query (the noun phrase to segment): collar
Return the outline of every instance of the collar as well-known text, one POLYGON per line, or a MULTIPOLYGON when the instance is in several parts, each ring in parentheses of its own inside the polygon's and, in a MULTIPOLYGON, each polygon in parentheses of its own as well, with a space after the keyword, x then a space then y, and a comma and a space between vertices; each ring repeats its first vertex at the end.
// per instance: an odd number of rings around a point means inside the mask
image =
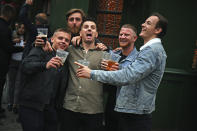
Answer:
POLYGON ((161 39, 159 38, 155 38, 150 40, 149 41, 142 46, 141 46, 140 50, 141 50, 147 47, 148 46, 152 45, 152 44, 157 42, 161 43, 161 39))
MULTIPOLYGON (((135 46, 134 48, 130 53, 127 57, 126 55, 125 61, 126 60, 132 61, 133 59, 134 57, 135 59, 135 54, 139 53, 138 52, 135 46)), ((114 52, 115 54, 119 54, 119 55, 123 52, 121 50, 119 51, 114 52)), ((124 61, 123 59, 122 61, 124 61)))
MULTIPOLYGON (((85 50, 82 44, 81 44, 78 46, 75 47, 78 48, 82 50, 85 50)), ((87 50, 90 51, 99 50, 96 48, 92 48, 92 49, 87 50)))
POLYGON ((136 48, 134 46, 134 48, 131 52, 127 57, 129 59, 133 58, 137 52, 138 52, 136 48))

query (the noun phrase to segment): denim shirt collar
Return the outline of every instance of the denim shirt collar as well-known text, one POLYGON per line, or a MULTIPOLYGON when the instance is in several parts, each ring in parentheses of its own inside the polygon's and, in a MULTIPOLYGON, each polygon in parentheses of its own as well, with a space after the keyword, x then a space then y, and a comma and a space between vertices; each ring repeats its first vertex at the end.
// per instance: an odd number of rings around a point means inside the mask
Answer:
POLYGON ((157 42, 161 43, 161 39, 159 38, 155 38, 150 40, 149 41, 142 46, 141 46, 140 50, 141 50, 147 47, 148 46, 152 45, 152 44, 157 42))
MULTIPOLYGON (((138 53, 138 52, 135 46, 134 48, 131 52, 125 59, 120 62, 122 62, 126 60, 130 61, 134 61, 132 60, 134 59, 136 55, 134 55, 138 53)), ((115 53, 120 55, 122 52, 123 51, 119 51, 115 52, 115 53)))

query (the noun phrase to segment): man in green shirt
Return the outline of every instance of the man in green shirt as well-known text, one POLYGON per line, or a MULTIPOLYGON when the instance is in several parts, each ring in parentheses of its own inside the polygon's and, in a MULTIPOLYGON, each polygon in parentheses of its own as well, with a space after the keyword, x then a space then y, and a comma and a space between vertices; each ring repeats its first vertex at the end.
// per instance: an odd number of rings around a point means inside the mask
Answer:
POLYGON ((90 19, 86 19, 82 24, 80 32, 80 35, 82 39, 82 43, 77 47, 71 46, 68 49, 69 53, 70 53, 68 58, 70 75, 69 73, 69 81, 64 101, 65 101, 64 106, 63 104, 62 118, 61 131, 69 130, 70 131, 77 131, 79 127, 83 129, 85 131, 94 131, 98 130, 99 131, 102 126, 103 114, 103 92, 102 83, 97 82, 82 78, 80 78, 75 75, 77 70, 78 66, 74 64, 75 61, 82 60, 87 60, 89 63, 89 67, 96 70, 100 69, 100 64, 102 57, 102 51, 97 50, 95 43, 95 39, 98 35, 96 23, 92 20, 90 19))

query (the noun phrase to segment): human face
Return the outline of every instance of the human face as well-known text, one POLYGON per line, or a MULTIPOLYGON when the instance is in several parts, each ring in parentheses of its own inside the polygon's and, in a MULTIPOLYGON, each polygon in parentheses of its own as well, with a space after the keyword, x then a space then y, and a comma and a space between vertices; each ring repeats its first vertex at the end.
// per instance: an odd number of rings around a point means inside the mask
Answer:
POLYGON ((161 31, 161 28, 157 29, 159 28, 156 28, 156 25, 159 20, 160 19, 156 16, 150 16, 150 17, 146 19, 146 21, 140 26, 142 27, 141 32, 139 35, 140 36, 146 41, 148 41, 152 39, 157 37, 157 33, 158 35, 161 31))
POLYGON ((70 34, 63 32, 56 32, 51 39, 52 44, 53 42, 53 47, 55 50, 60 49, 64 50, 68 48, 70 42, 71 36, 70 34))
POLYGON ((21 24, 18 29, 18 33, 19 35, 23 35, 25 33, 25 29, 24 24, 21 24))
POLYGON ((96 25, 94 22, 90 21, 85 21, 87 22, 84 22, 81 28, 80 35, 82 38, 82 42, 89 44, 93 43, 95 40, 96 37, 97 39, 98 34, 97 30, 96 25))
POLYGON ((76 13, 71 14, 68 18, 67 24, 69 28, 70 28, 72 33, 75 34, 79 32, 82 21, 82 17, 80 13, 76 12, 76 13))
POLYGON ((121 28, 119 35, 119 43, 120 47, 125 48, 130 47, 128 46, 133 46, 135 41, 136 41, 137 37, 135 32, 131 29, 129 28, 123 28, 125 27, 121 28))

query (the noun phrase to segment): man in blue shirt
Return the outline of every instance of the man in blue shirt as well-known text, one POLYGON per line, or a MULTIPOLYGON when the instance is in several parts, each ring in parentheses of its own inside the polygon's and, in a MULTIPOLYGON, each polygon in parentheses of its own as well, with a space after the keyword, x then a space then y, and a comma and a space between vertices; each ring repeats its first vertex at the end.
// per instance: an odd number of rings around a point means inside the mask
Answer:
MULTIPOLYGON (((119 34, 119 46, 123 49, 114 52, 115 54, 119 54, 121 56, 118 63, 119 63, 119 69, 121 69, 125 68, 132 63, 135 59, 138 53, 138 52, 136 49, 134 44, 137 39, 137 31, 135 27, 129 24, 124 24, 121 28, 119 34)), ((105 88, 107 92, 107 100, 105 110, 105 128, 107 131, 109 130, 118 131, 118 125, 119 113, 118 113, 115 111, 114 110, 116 98, 116 94, 118 95, 120 91, 121 88, 131 88, 129 87, 133 84, 125 86, 119 87, 117 89, 117 87, 113 85, 109 85, 105 86, 105 88)), ((107 66, 107 62, 103 61, 101 65, 101 67, 105 69, 107 66)), ((113 68, 113 70, 118 70, 114 68, 113 68)))
POLYGON ((113 84, 119 86, 124 86, 133 84, 133 86, 129 88, 121 88, 118 96, 116 102, 115 111, 122 113, 120 119, 120 131, 130 131, 128 130, 136 131, 151 131, 151 114, 155 109, 155 102, 157 90, 162 78, 165 68, 167 55, 163 47, 161 42, 161 38, 166 35, 168 20, 159 13, 154 13, 147 18, 145 22, 141 25, 142 27, 141 33, 139 35, 144 39, 144 45, 140 48, 140 52, 134 62, 125 68, 117 71, 111 71, 91 70, 85 66, 79 64, 81 67, 78 69, 77 74, 78 77, 83 77, 90 78, 93 80, 100 81, 100 82, 113 84))

